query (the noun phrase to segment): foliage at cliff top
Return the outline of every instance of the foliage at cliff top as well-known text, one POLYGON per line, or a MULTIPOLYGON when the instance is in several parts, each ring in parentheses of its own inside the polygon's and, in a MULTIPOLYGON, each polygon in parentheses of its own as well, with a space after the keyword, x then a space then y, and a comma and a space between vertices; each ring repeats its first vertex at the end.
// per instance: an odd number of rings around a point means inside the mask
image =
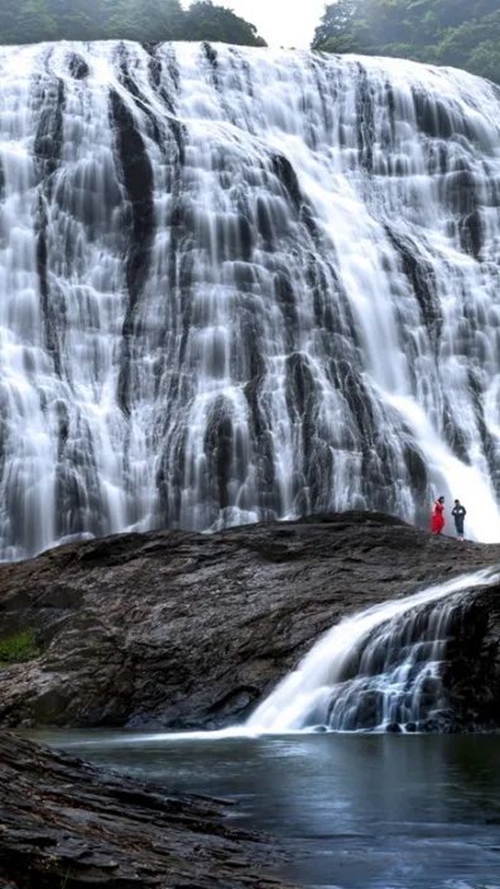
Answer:
POLYGON ((213 4, 210 0, 196 0, 185 11, 178 0, 0 0, 0 44, 19 44, 44 41, 71 40, 128 39, 144 42, 152 42, 174 40, 206 40, 253 46, 266 46, 265 42, 257 33, 255 26, 234 14, 232 10, 223 6, 213 4))
POLYGON ((313 48, 336 53, 350 52, 402 57, 433 64, 456 66, 500 83, 500 11, 499 0, 339 0, 326 6, 322 20, 315 33, 313 48))

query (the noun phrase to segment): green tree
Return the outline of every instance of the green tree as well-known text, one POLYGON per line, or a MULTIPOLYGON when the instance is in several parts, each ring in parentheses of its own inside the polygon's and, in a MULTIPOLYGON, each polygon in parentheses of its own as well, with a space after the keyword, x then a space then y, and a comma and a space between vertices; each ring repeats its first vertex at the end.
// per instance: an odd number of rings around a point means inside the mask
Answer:
POLYGON ((97 5, 95 0, 60 0, 48 0, 49 11, 54 24, 54 39, 64 39, 68 40, 79 39, 89 39, 92 32, 92 13, 97 5))
POLYGON ((183 39, 184 23, 185 15, 179 0, 123 0, 116 0, 107 28, 108 36, 112 38, 138 40, 145 42, 150 42, 183 39))
POLYGON ((14 35, 19 43, 27 43, 39 41, 49 41, 57 38, 57 30, 56 23, 50 12, 47 0, 25 0, 20 4, 15 24, 14 35))
POLYGON ((16 42, 18 34, 17 24, 19 13, 19 0, 3 0, 0 12, 0 43, 5 44, 16 42))
POLYGON ((350 37, 350 33, 356 20, 359 6, 358 0, 338 0, 338 2, 326 6, 322 19, 315 31, 313 42, 313 46, 321 46, 322 49, 328 41, 333 47, 336 41, 343 43, 348 42, 350 37))
POLYGON ((416 60, 462 67, 481 75, 499 81, 500 47, 500 13, 497 0, 341 0, 326 6, 322 20, 315 33, 313 48, 331 52, 355 52, 408 57, 416 60))
POLYGON ((129 39, 144 42, 154 42, 170 40, 198 40, 223 41, 238 44, 257 46, 266 45, 258 35, 255 26, 236 15, 231 9, 200 0, 192 4, 188 10, 184 10, 179 0, 0 0, 0 42, 7 44, 66 39, 70 40, 129 39))
POLYGON ((490 79, 500 85, 500 57, 498 40, 485 40, 478 45, 470 54, 467 60, 466 66, 471 72, 490 79))
POLYGON ((265 42, 257 33, 256 27, 235 15, 232 10, 222 6, 215 5, 209 0, 198 0, 192 3, 186 14, 185 26, 187 36, 183 39, 192 40, 202 40, 254 46, 266 46, 265 42))

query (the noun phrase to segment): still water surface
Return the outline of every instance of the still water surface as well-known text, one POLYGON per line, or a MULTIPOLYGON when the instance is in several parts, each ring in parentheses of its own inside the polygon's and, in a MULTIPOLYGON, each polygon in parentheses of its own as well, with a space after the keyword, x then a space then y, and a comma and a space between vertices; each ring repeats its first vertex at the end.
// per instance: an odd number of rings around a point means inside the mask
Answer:
POLYGON ((302 886, 342 889, 500 889, 500 736, 469 736, 308 734, 255 738, 214 738, 171 735, 143 735, 95 731, 87 732, 36 733, 38 738, 102 765, 112 767, 142 779, 163 783, 168 790, 209 794, 235 800, 238 804, 229 816, 244 826, 272 832, 291 853, 291 860, 285 876, 302 886))

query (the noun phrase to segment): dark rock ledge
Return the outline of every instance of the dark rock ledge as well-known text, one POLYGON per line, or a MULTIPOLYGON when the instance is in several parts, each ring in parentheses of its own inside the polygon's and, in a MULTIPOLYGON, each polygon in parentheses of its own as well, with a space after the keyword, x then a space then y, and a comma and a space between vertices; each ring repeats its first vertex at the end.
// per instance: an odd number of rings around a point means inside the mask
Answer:
MULTIPOLYGON (((59 547, 27 562, 0 566, 0 644, 30 629, 35 644, 26 661, 0 666, 0 724, 7 726, 108 726, 188 728, 214 727, 242 720, 325 631, 347 614, 388 599, 403 596, 455 575, 500 563, 500 545, 461 544, 451 537, 434 537, 387 515, 352 512, 287 523, 269 523, 231 529, 214 535, 170 531, 123 535, 59 547)), ((470 606, 457 630, 454 661, 444 678, 463 727, 500 727, 500 592, 471 593, 470 606)))
POLYGON ((106 887, 112 889, 168 889, 175 887, 223 889, 246 887, 253 889, 284 889, 284 884, 270 875, 282 857, 272 847, 268 838, 232 827, 223 819, 223 805, 216 800, 165 795, 164 791, 111 773, 107 774, 83 762, 16 737, 8 732, 0 732, 0 889, 79 889, 85 887, 106 887))

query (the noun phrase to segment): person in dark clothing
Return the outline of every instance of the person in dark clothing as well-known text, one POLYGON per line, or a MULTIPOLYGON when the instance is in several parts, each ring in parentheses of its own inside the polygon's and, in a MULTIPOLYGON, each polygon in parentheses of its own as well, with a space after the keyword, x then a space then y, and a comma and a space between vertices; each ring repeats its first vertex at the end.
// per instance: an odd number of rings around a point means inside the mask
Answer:
POLYGON ((458 499, 455 499, 454 504, 452 511, 452 515, 454 518, 455 526, 458 539, 463 541, 464 537, 464 520, 466 513, 466 508, 462 505, 458 499))

